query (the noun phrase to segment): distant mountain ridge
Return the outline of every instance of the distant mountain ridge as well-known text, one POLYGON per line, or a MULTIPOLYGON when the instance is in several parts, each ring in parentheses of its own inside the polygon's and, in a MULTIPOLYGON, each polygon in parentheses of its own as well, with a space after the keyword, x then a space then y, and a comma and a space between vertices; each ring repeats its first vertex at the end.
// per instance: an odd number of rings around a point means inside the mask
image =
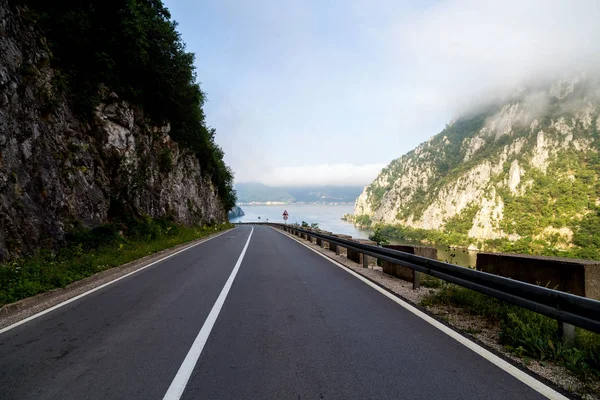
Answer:
POLYGON ((361 192, 363 188, 359 186, 321 186, 299 187, 283 187, 271 186, 259 183, 238 183, 233 186, 237 193, 237 204, 258 203, 353 203, 361 192))

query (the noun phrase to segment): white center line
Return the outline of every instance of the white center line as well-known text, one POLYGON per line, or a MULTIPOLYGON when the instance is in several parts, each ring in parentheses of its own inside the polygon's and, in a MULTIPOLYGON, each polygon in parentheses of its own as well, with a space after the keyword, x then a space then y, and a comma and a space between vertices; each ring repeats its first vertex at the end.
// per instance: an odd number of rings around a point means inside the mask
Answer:
POLYGON ((179 400, 183 394, 195 366, 201 354, 210 334, 224 303, 239 269, 249 245, 253 231, 253 227, 246 243, 229 277, 211 310, 200 331, 193 343, 177 373, 165 395, 162 400, 179 400))

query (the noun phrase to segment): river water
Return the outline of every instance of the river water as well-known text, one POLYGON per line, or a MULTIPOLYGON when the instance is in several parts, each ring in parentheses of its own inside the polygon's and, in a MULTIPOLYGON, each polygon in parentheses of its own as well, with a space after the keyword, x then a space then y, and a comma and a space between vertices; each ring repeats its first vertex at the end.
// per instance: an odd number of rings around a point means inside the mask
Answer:
MULTIPOLYGON (((289 213, 287 224, 300 223, 304 221, 308 223, 318 223, 320 228, 334 233, 350 235, 355 238, 367 238, 373 231, 366 229, 359 229, 349 222, 341 220, 342 215, 353 213, 353 204, 339 204, 335 205, 319 204, 288 204, 284 205, 247 205, 241 206, 246 216, 232 219, 231 222, 267 222, 284 223, 282 215, 285 210, 289 213)), ((463 266, 471 267, 475 266, 477 252, 459 249, 451 249, 446 246, 429 244, 437 249, 439 260, 463 266)), ((400 240, 390 240, 391 244, 400 244, 421 245, 420 243, 400 240)))

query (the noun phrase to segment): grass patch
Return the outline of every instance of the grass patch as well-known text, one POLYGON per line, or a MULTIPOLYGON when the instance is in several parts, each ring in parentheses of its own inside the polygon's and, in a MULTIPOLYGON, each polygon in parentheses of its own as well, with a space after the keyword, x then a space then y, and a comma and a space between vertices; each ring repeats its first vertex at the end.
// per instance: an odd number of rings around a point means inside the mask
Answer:
POLYGON ((188 226, 180 225, 168 220, 153 220, 148 218, 114 222, 91 230, 81 230, 70 235, 67 246, 57 251, 42 250, 31 256, 0 264, 0 306, 57 288, 60 288, 101 271, 115 267, 165 249, 200 238, 224 229, 231 228, 230 224, 210 226, 188 226))
POLYGON ((439 279, 426 274, 421 274, 421 286, 428 288, 439 288, 443 285, 443 281, 439 279))
POLYGON ((564 366, 576 375, 583 379, 600 379, 600 335, 576 327, 575 341, 572 346, 564 346, 558 334, 558 325, 557 321, 542 315, 504 302, 483 294, 451 284, 444 283, 438 292, 428 294, 423 299, 420 304, 427 307, 438 305, 450 305, 458 307, 473 315, 481 316, 493 323, 500 324, 500 342, 512 353, 525 359, 529 358, 542 361, 552 361, 564 366))

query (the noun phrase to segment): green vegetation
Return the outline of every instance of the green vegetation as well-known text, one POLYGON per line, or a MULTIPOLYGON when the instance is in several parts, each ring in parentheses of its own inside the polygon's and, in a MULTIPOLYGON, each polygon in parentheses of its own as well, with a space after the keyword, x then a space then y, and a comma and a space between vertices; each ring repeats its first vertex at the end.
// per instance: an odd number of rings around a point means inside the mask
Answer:
POLYGON ((421 305, 428 307, 436 305, 450 305, 458 307, 473 315, 484 317, 490 322, 499 325, 501 330, 500 339, 502 344, 514 354, 523 357, 544 361, 552 361, 561 364, 577 375, 584 379, 600 379, 600 335, 577 328, 575 342, 570 346, 564 346, 558 335, 558 325, 557 321, 519 307, 507 304, 501 301, 477 292, 451 284, 443 283, 440 290, 427 296, 422 300, 421 305))
POLYGON ((478 206, 475 204, 471 204, 466 207, 459 213, 452 217, 447 220, 444 228, 445 232, 453 232, 466 235, 473 225, 473 221, 476 214, 479 210, 478 206))
MULTIPOLYGON (((596 201, 600 196, 600 156, 593 151, 579 152, 572 150, 564 150, 548 164, 546 172, 532 167, 524 160, 520 160, 520 165, 526 169, 521 179, 522 185, 528 185, 525 195, 514 194, 506 187, 498 184, 506 175, 497 175, 491 183, 504 203, 503 218, 499 224, 499 228, 506 233, 518 235, 518 240, 512 242, 506 238, 491 240, 480 240, 468 237, 467 233, 472 226, 474 217, 478 210, 476 204, 472 203, 456 215, 446 220, 443 230, 427 230, 398 225, 373 224, 368 216, 357 216, 356 221, 367 222, 367 226, 379 227, 382 235, 389 238, 419 241, 444 245, 467 247, 472 244, 487 251, 593 259, 600 259, 600 206, 596 205, 596 201), (568 233, 559 233, 559 228, 568 233), (568 235, 572 231, 572 239, 568 235)), ((426 208, 424 199, 418 189, 413 198, 420 203, 413 208, 406 207, 396 218, 403 219, 412 214, 416 216, 426 208)))
POLYGON ((309 223, 305 221, 302 221, 300 226, 304 228, 319 229, 319 227, 318 223, 309 223))
POLYGON ((200 238, 224 229, 231 228, 229 224, 213 226, 183 226, 168 220, 153 220, 148 218, 139 220, 132 219, 114 222, 91 230, 81 230, 69 236, 69 246, 57 251, 43 250, 32 256, 5 263, 0 265, 0 306, 43 292, 62 287, 101 271, 124 264, 152 253, 200 238))
MULTIPOLYGON (((410 212, 404 212, 397 216, 401 220, 412 214, 418 218, 437 194, 439 189, 446 180, 454 179, 458 169, 464 167, 463 161, 465 154, 464 141, 475 136, 484 125, 488 112, 483 112, 468 118, 460 119, 449 125, 427 143, 421 145, 423 150, 417 155, 414 150, 395 160, 382 170, 381 175, 387 176, 387 181, 385 185, 373 183, 367 187, 371 204, 374 209, 378 208, 384 195, 391 189, 396 180, 406 173, 410 165, 432 166, 434 171, 433 181, 435 185, 426 191, 419 187, 415 191, 404 206, 404 210, 410 210, 410 212)), ((467 164, 472 165, 480 161, 497 147, 493 143, 487 143, 467 164)))
POLYGON ((369 235, 369 240, 376 242, 378 246, 384 246, 389 244, 389 242, 387 238, 383 235, 382 236, 381 230, 380 228, 376 228, 373 234, 369 235))
MULTIPOLYGON (((64 90, 64 94, 71 102, 77 113, 84 119, 89 119, 101 99, 101 86, 105 86, 140 108, 147 122, 159 125, 171 122, 171 137, 180 144, 189 148, 196 154, 203 172, 210 177, 227 211, 235 205, 235 192, 232 185, 233 174, 223 161, 223 152, 214 141, 215 130, 207 126, 202 108, 206 98, 196 81, 193 54, 186 52, 184 44, 168 11, 160 0, 139 0, 93 1, 67 0, 59 2, 50 2, 43 0, 14 0, 31 8, 25 14, 28 21, 42 30, 46 36, 52 54, 51 65, 59 71, 60 81, 52 87, 64 90)), ((168 157, 164 157, 162 166, 168 166, 168 157)), ((56 92, 47 96, 55 100, 56 92)))
POLYGON ((373 225, 374 228, 379 230, 380 234, 384 237, 390 239, 397 239, 402 240, 417 241, 425 243, 433 243, 450 246, 467 246, 474 241, 465 234, 459 233, 448 233, 436 230, 429 230, 399 225, 378 224, 380 223, 373 225))
POLYGON ((372 222, 371 218, 367 215, 359 215, 354 217, 354 224, 363 227, 370 227, 372 223, 372 222))
MULTIPOLYGON (((384 227, 364 216, 356 216, 363 226, 380 225, 384 237, 413 240, 456 246, 476 245, 481 249, 495 251, 592 259, 600 259, 600 156, 598 152, 600 137, 597 123, 589 124, 573 111, 567 99, 550 98, 549 106, 537 120, 535 128, 513 124, 511 133, 499 136, 481 130, 487 118, 496 114, 500 107, 492 107, 478 115, 461 118, 447 127, 427 142, 389 164, 368 188, 370 208, 378 209, 385 194, 387 201, 401 205, 395 217, 399 224, 384 227), (429 231, 401 226, 409 219, 417 223, 427 208, 433 205, 436 200, 445 198, 456 189, 467 183, 481 172, 485 177, 491 166, 492 171, 489 183, 482 189, 489 194, 494 192, 502 202, 502 219, 496 222, 499 229, 512 239, 480 240, 467 237, 481 202, 476 200, 459 214, 446 219, 437 230, 429 231), (514 161, 518 161, 521 172, 516 194, 507 187, 509 171, 514 161), (467 153, 470 143, 477 136, 476 151, 467 153), (396 182, 402 177, 414 180, 398 187, 396 182), (538 133, 544 131, 544 139, 538 149, 538 133), (476 174, 464 175, 477 167, 482 167, 476 174), (499 165, 503 167, 498 173, 494 168, 499 165), (420 185, 421 178, 428 186, 420 185)), ((589 98, 592 103, 598 100, 591 92, 597 85, 596 81, 584 83, 574 90, 572 99, 589 98)), ((511 106, 524 99, 515 99, 505 106, 511 106)), ((598 119, 598 113, 594 111, 592 120, 598 119)))

